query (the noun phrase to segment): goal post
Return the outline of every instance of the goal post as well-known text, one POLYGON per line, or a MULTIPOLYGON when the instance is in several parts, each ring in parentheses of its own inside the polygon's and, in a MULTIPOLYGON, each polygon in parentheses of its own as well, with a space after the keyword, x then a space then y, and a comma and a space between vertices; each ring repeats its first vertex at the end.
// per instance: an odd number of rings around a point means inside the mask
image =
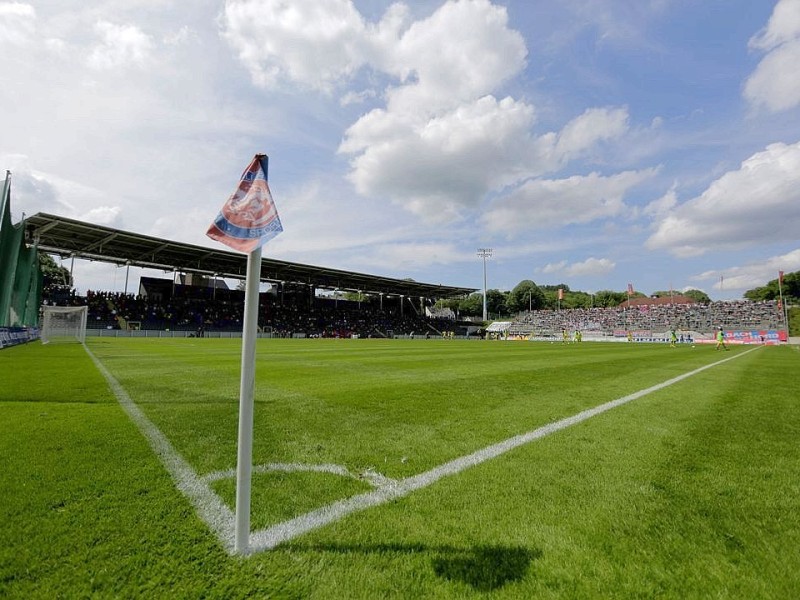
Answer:
POLYGON ((88 308, 87 306, 73 307, 43 306, 40 333, 40 337, 43 344, 56 341, 85 343, 88 308))

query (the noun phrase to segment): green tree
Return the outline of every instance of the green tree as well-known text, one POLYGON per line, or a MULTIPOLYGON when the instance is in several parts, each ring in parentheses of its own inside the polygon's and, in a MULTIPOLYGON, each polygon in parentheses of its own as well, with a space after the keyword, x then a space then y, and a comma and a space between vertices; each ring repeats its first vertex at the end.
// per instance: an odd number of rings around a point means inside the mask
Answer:
POLYGON ((368 296, 362 292, 353 292, 349 291, 344 293, 344 299, 349 301, 356 302, 365 302, 368 300, 368 296))
POLYGON ((523 280, 509 292, 506 301, 506 309, 509 314, 513 314, 530 309, 537 310, 543 308, 545 303, 545 296, 541 289, 536 283, 531 280, 523 280))
POLYGON ((39 266, 43 276, 43 287, 46 289, 51 286, 64 286, 73 287, 73 282, 69 270, 57 264, 53 258, 49 254, 42 252, 38 253, 39 266))
POLYGON ((557 293, 559 289, 563 290, 565 294, 570 292, 570 288, 567 284, 561 283, 560 284, 550 285, 542 285, 538 287, 544 292, 553 292, 557 293))
MULTIPOLYGON (((780 298, 780 289, 778 279, 770 280, 765 286, 755 288, 744 293, 745 298, 755 301, 776 300, 780 298)), ((800 297, 800 272, 784 273, 782 289, 784 300, 788 303, 796 303, 800 297)))
POLYGON ((695 289, 691 289, 684 292, 683 291, 683 295, 693 299, 699 303, 705 304, 709 304, 711 302, 711 298, 704 292, 700 290, 695 289))
POLYGON ((600 307, 617 307, 628 299, 628 296, 626 292, 617 292, 609 290, 602 290, 595 293, 595 306, 600 307))
POLYGON ((463 299, 459 298, 441 298, 436 301, 434 306, 437 308, 449 308, 455 312, 460 311, 460 304, 463 299))
POLYGON ((566 309, 587 307, 591 306, 592 300, 591 295, 584 292, 572 292, 569 287, 564 284, 558 285, 552 285, 540 286, 544 294, 544 303, 543 308, 548 308, 554 310, 558 308, 566 309), (559 301, 559 290, 562 290, 560 294, 564 297, 559 301))
POLYGON ((800 307, 793 307, 788 309, 788 325, 789 335, 793 337, 800 336, 800 307))
POLYGON ((458 306, 459 314, 462 316, 482 316, 483 294, 479 293, 473 293, 465 298, 460 300, 458 306))
POLYGON ((563 301, 562 302, 562 306, 566 308, 589 308, 593 306, 594 299, 592 294, 578 291, 579 292, 574 292, 566 293, 563 301))
POLYGON ((496 316, 507 314, 506 307, 506 300, 508 294, 496 289, 491 289, 487 291, 487 312, 496 316))

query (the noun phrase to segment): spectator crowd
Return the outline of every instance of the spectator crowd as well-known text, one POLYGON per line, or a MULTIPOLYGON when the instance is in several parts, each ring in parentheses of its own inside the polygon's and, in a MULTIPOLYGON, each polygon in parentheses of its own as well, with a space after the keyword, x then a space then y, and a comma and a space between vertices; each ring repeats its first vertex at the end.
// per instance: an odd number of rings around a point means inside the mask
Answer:
MULTIPOLYGON (((606 336, 670 331, 706 333, 721 327, 727 330, 772 330, 785 328, 776 302, 720 301, 707 304, 656 304, 625 307, 525 311, 516 316, 508 329, 508 336, 561 336, 563 331, 606 336)), ((230 289, 212 296, 207 288, 180 286, 180 292, 163 298, 112 292, 90 291, 84 296, 63 289, 44 300, 47 304, 89 306, 88 326, 94 329, 138 329, 184 331, 201 336, 208 332, 241 332, 243 321, 243 292, 230 289)), ((396 335, 439 335, 465 329, 450 316, 439 315, 434 309, 428 318, 409 304, 404 312, 399 306, 384 309, 372 301, 357 301, 319 297, 304 305, 283 302, 273 294, 261 293, 259 300, 259 329, 283 337, 380 337, 396 335)))
POLYGON ((718 301, 707 304, 657 304, 628 307, 567 309, 563 310, 544 310, 520 313, 509 329, 510 335, 559 335, 563 330, 610 335, 633 331, 642 332, 664 332, 670 330, 709 332, 717 328, 741 330, 767 330, 784 328, 781 312, 774 301, 757 302, 747 301, 718 301))
MULTIPOLYGON (((208 332, 234 332, 242 330, 244 302, 243 292, 227 291, 220 298, 212 297, 202 288, 193 292, 189 286, 182 286, 181 293, 165 299, 155 299, 140 295, 89 290, 84 297, 72 292, 45 299, 45 303, 63 305, 88 306, 88 329, 129 329, 187 331, 202 337, 208 332)), ((423 317, 409 304, 404 312, 396 307, 385 311, 371 302, 358 302, 339 299, 317 298, 310 308, 281 303, 273 294, 261 293, 259 300, 259 329, 283 337, 301 336, 306 337, 381 337, 393 335, 439 335, 445 329, 453 329, 452 320, 423 317)))

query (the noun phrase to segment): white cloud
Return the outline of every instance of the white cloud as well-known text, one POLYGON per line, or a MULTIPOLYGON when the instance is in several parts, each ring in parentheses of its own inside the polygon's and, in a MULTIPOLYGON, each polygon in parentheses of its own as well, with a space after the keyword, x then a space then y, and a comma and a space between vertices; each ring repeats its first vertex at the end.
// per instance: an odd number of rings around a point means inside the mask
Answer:
POLYGON ((739 247, 767 241, 792 241, 798 238, 797 224, 800 220, 800 142, 790 145, 775 143, 744 161, 738 170, 728 172, 714 182, 700 195, 679 206, 656 224, 656 231, 646 242, 649 249, 664 249, 677 256, 685 257, 699 255, 713 249, 739 247))
POLYGON ((87 212, 79 216, 78 219, 87 222, 104 226, 120 226, 120 215, 121 209, 117 206, 98 206, 91 209, 87 212))
POLYGON ((507 27, 507 11, 484 0, 445 3, 429 17, 411 24, 397 39, 391 39, 389 22, 399 28, 403 15, 387 13, 381 33, 374 38, 373 66, 399 78, 402 84, 388 88, 386 108, 372 110, 347 129, 339 151, 354 155, 350 179, 360 194, 390 198, 431 223, 458 220, 464 207, 475 207, 489 191, 517 181, 531 171, 527 164, 539 153, 529 132, 534 120, 533 106, 509 97, 499 100, 489 93, 524 67, 526 51, 522 36, 507 27))
POLYGON ((171 46, 179 46, 186 43, 191 39, 198 40, 199 38, 196 32, 184 25, 176 31, 170 32, 163 37, 164 44, 171 46))
POLYGON ((605 275, 614 270, 616 264, 609 259, 605 258, 598 259, 591 257, 584 261, 569 265, 565 271, 567 275, 576 277, 583 276, 594 276, 605 275))
POLYGON ((0 155, 0 160, 12 173, 12 207, 15 217, 24 213, 29 216, 38 212, 53 213, 76 219, 104 225, 118 226, 122 224, 122 209, 118 206, 108 206, 108 193, 75 181, 32 168, 30 158, 24 155, 0 155))
POLYGON ((751 262, 744 265, 731 267, 721 270, 711 270, 689 277, 693 281, 709 281, 713 289, 731 291, 744 291, 765 285, 768 281, 777 279, 779 270, 787 273, 800 270, 800 247, 785 254, 751 262))
POLYGON ((592 173, 586 176, 575 176, 558 180, 530 180, 511 193, 496 200, 485 216, 485 223, 490 231, 512 234, 524 230, 539 229, 585 223, 621 214, 625 207, 623 200, 630 189, 653 176, 656 169, 648 169, 641 171, 628 171, 609 176, 592 173))
POLYGON ((569 264, 566 260, 555 263, 550 263, 540 268, 535 271, 544 274, 555 274, 564 275, 572 277, 595 276, 599 276, 606 275, 614 270, 616 263, 606 258, 599 258, 591 257, 583 261, 569 264))
MULTIPOLYGON (((367 24, 350 0, 282 2, 275 0, 228 0, 222 20, 223 33, 258 85, 292 82, 330 92, 364 67, 394 78, 385 89, 386 104, 363 115, 346 130, 338 151, 352 156, 349 178, 361 196, 390 199, 431 224, 460 220, 466 209, 474 209, 487 195, 528 178, 558 169, 602 142, 621 136, 628 130, 628 113, 626 108, 591 108, 571 121, 559 132, 536 137, 532 131, 536 112, 531 104, 508 97, 498 99, 492 93, 526 67, 527 48, 520 33, 509 28, 507 10, 486 0, 447 1, 426 18, 409 23, 409 11, 403 4, 393 4, 377 24, 367 24)), ((345 92, 339 104, 346 105, 378 94, 370 88, 359 93, 345 92)))
POLYGON ((333 88, 339 79, 351 75, 364 63, 367 43, 367 29, 364 21, 350 0, 295 0, 288 2, 281 0, 227 0, 221 19, 223 35, 238 54, 240 61, 246 66, 255 84, 264 87, 287 81, 295 82, 314 89, 327 90, 333 88))
POLYGON ((412 273, 416 270, 436 265, 448 265, 473 259, 470 253, 467 259, 463 250, 451 242, 443 241, 435 241, 413 242, 399 241, 395 243, 381 243, 370 245, 368 253, 362 253, 362 259, 356 257, 354 263, 357 268, 363 266, 372 271, 388 271, 412 273))
POLYGON ((627 109, 591 109, 569 122, 560 133, 549 133, 536 137, 530 132, 536 115, 533 106, 508 97, 499 101, 489 94, 471 103, 463 103, 453 110, 426 119, 420 118, 424 111, 410 114, 375 108, 347 130, 339 151, 346 153, 361 153, 352 160, 350 177, 360 194, 388 196, 425 219, 440 222, 459 218, 463 208, 473 208, 489 193, 517 183, 526 178, 558 169, 571 159, 583 154, 599 142, 621 136, 627 129, 627 109))
POLYGON ((674 186, 665 194, 660 198, 653 201, 646 205, 642 211, 646 216, 659 217, 669 214, 674 209, 678 202, 677 198, 676 187, 674 186))
POLYGON ((593 108, 586 110, 583 114, 569 122, 561 131, 555 144, 554 153, 562 163, 590 148, 600 141, 612 139, 621 136, 628 129, 628 113, 626 108, 593 108))
POLYGON ((746 99, 754 105, 763 106, 774 112, 790 109, 800 104, 800 73, 797 66, 800 61, 800 3, 796 0, 779 0, 766 27, 757 35, 751 38, 749 45, 753 49, 767 51, 766 55, 746 81, 743 92, 746 99))
POLYGON ((759 64, 754 72, 748 79, 745 85, 744 92, 746 99, 755 105, 762 105, 774 112, 790 109, 800 104, 800 73, 797 67, 800 62, 800 39, 785 43, 769 53, 759 64))
POLYGON ((369 99, 373 98, 377 95, 374 90, 362 90, 364 91, 357 92, 353 91, 347 92, 340 98, 340 106, 346 106, 354 104, 360 104, 369 99))
POLYGON ((101 37, 101 42, 96 45, 87 58, 87 65, 91 68, 99 70, 113 69, 131 64, 140 67, 145 65, 149 59, 154 45, 151 37, 144 33, 136 25, 119 25, 100 20, 95 25, 95 31, 101 37))
POLYGON ((31 40, 35 31, 36 13, 35 9, 32 5, 18 2, 4 2, 0 4, 0 44, 7 43, 17 45, 21 45, 31 40))
POLYGON ((60 213, 73 210, 72 206, 62 200, 56 186, 41 174, 31 171, 29 164, 28 157, 23 155, 1 155, 0 161, 11 173, 11 192, 12 200, 11 205, 12 215, 15 221, 20 220, 23 213, 29 216, 37 212, 51 212, 60 213))
POLYGON ((772 50, 784 43, 796 39, 800 34, 800 3, 795 0, 779 0, 776 4, 767 26, 749 41, 749 47, 768 51, 772 50))
POLYGON ((389 90, 391 110, 432 113, 484 95, 524 68, 526 51, 522 36, 508 28, 506 8, 492 5, 488 0, 447 1, 429 17, 408 25, 408 8, 400 2, 391 5, 379 23, 368 25, 350 0, 297 0, 291 3, 280 0, 227 0, 221 20, 222 33, 234 49, 258 86, 266 86, 290 81, 315 89, 330 91, 364 65, 394 77, 401 84, 389 90))
POLYGON ((544 274, 560 273, 563 272, 567 265, 567 260, 563 260, 556 263, 549 263, 542 267, 535 269, 536 273, 540 272, 544 274))
POLYGON ((533 111, 529 105, 506 98, 498 102, 493 96, 486 96, 470 104, 464 104, 453 111, 421 122, 412 117, 382 110, 374 110, 349 128, 340 148, 342 152, 362 152, 352 162, 351 180, 359 193, 366 195, 390 196, 412 212, 432 221, 443 221, 459 217, 461 207, 475 207, 489 190, 514 182, 529 172, 528 164, 535 149, 528 131, 533 118, 533 111))
POLYGON ((522 36, 508 27, 508 16, 505 8, 493 5, 487 0, 466 0, 458 2, 452 0, 445 3, 428 18, 414 23, 396 40, 385 39, 389 45, 384 48, 385 61, 382 65, 387 72, 400 78, 404 85, 389 90, 389 111, 432 116, 488 94, 524 68, 527 51, 522 36))

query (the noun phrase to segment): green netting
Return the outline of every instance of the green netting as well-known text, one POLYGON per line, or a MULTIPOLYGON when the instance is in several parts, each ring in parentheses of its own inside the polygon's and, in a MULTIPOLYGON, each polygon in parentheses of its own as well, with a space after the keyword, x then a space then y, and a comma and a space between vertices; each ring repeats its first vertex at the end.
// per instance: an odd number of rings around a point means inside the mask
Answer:
POLYGON ((0 326, 38 326, 38 316, 41 299, 42 278, 38 261, 38 253, 36 247, 28 248, 25 243, 24 230, 24 221, 14 226, 11 221, 10 194, 10 180, 8 176, 4 183, 0 213, 0 326))

